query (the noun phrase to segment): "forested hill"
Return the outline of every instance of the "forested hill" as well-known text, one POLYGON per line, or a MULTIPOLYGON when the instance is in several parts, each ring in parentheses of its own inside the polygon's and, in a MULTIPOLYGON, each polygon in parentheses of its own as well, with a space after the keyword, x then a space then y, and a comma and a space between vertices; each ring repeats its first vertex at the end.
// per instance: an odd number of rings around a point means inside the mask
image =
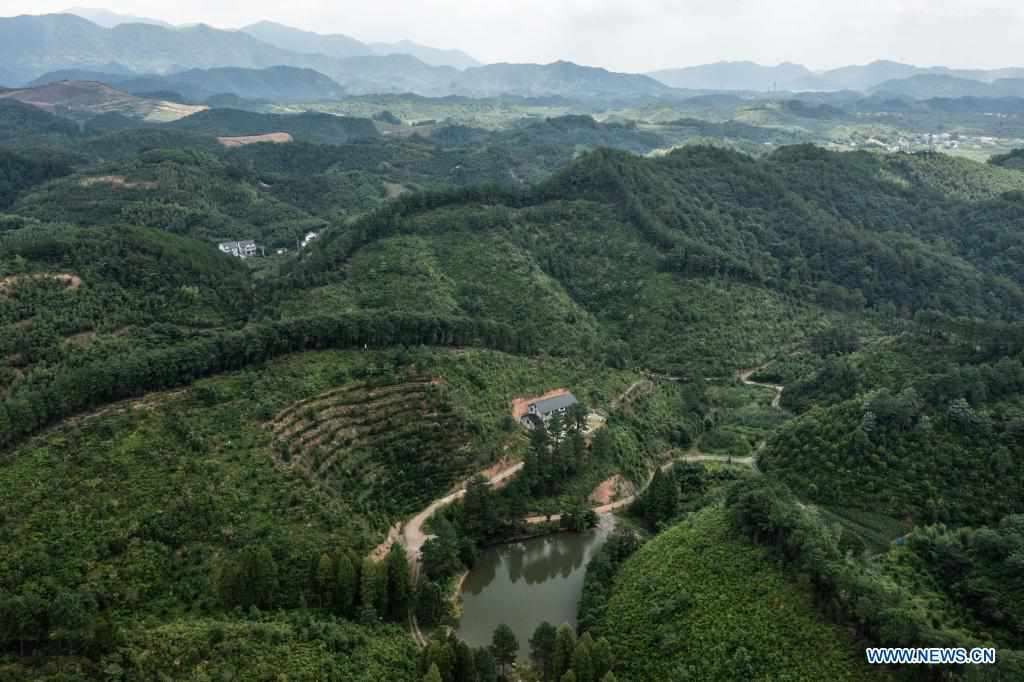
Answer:
POLYGON ((541 206, 574 200, 610 205, 639 240, 654 249, 657 269, 684 277, 724 278, 763 287, 838 310, 857 311, 870 308, 892 315, 931 309, 959 315, 1011 317, 1024 310, 1024 194, 1024 173, 933 155, 883 157, 864 153, 834 153, 811 146, 786 147, 762 160, 718 148, 688 147, 659 158, 644 158, 605 149, 585 155, 535 189, 522 194, 478 189, 412 197, 365 219, 351 230, 337 231, 299 271, 324 274, 344 261, 355 246, 391 232, 414 231, 433 209, 501 204, 511 207, 541 206))

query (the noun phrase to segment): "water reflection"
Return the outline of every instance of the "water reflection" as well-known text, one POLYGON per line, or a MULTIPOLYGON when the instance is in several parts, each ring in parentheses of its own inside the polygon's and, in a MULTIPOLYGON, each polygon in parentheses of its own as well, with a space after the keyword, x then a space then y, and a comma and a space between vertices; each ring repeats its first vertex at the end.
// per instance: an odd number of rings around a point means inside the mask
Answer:
POLYGON ((525 660, 528 654, 528 641, 537 625, 546 620, 556 625, 567 622, 575 626, 577 602, 582 589, 586 564, 606 538, 609 528, 605 527, 582 534, 564 533, 493 548, 482 553, 462 587, 462 613, 458 635, 472 646, 482 646, 490 643, 492 633, 499 623, 506 623, 512 628, 520 642, 520 658, 525 660))

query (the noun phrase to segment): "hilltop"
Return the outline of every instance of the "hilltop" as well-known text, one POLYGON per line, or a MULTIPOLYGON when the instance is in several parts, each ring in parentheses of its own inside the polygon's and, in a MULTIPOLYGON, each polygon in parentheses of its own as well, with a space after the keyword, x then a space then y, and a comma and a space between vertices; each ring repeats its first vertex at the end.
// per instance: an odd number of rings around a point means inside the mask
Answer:
MULTIPOLYGON (((673 90, 648 79, 566 64, 437 69, 404 55, 346 57, 380 79, 380 65, 452 75, 476 92, 526 91, 536 98, 352 98, 358 116, 211 108, 159 125, 128 105, 145 99, 96 84, 49 83, 0 100, 0 549, 0 677, 266 677, 422 680, 421 662, 455 644, 434 642, 421 655, 405 628, 412 608, 422 628, 447 623, 450 581, 486 543, 525 534, 524 517, 585 527, 591 493, 612 480, 637 493, 628 522, 654 538, 607 577, 602 612, 585 623, 605 629, 621 680, 676 674, 861 677, 864 644, 996 643, 1011 667, 1019 649, 1018 581, 1012 569, 1019 533, 1024 374, 1024 179, 1017 152, 982 163, 935 153, 839 152, 794 142, 854 124, 865 101, 839 93, 778 101, 714 95, 676 109, 673 90), (494 493, 468 492, 424 529, 437 536, 413 592, 407 555, 397 550, 377 564, 363 560, 402 522, 496 465, 520 472, 494 493), (602 428, 525 432, 511 416, 510 401, 557 389, 573 393, 602 428), (422 114, 460 108, 491 117, 489 128, 422 114), (260 255, 242 260, 219 252, 221 240, 256 240, 260 255), (566 103, 573 99, 634 97, 617 112, 566 103), (82 124, 51 113, 79 87, 82 124), (492 500, 491 527, 473 524, 472 503, 492 500), (26 92, 53 93, 43 109, 14 99, 26 92), (701 583, 687 589, 668 566, 684 565, 701 583), (683 637, 715 653, 701 658, 675 640, 683 637), (822 654, 812 660, 784 653, 805 645, 822 654), (118 98, 129 110, 98 110, 118 98), (229 147, 217 138, 257 138, 229 147)), ((317 73, 288 69, 213 69, 165 76, 253 88, 328 87, 317 73)), ((908 105, 905 115, 938 115, 940 102, 908 105)))
POLYGON ((115 89, 102 83, 90 81, 59 81, 31 88, 9 90, 0 93, 0 99, 14 100, 37 107, 46 111, 80 117, 90 117, 108 114, 117 114, 153 122, 164 122, 176 120, 204 110, 204 106, 189 105, 176 102, 132 95, 115 89))

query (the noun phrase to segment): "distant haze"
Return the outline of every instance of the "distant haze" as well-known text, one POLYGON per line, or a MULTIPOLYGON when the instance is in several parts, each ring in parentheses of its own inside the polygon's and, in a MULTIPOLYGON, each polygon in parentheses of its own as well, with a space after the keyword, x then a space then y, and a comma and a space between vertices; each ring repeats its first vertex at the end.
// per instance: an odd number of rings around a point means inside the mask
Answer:
POLYGON ((2 15, 56 13, 78 4, 179 24, 200 22, 231 29, 266 19, 321 33, 342 33, 366 42, 408 40, 438 47, 461 49, 484 62, 549 62, 561 59, 621 71, 643 72, 724 60, 749 60, 765 64, 793 61, 818 69, 888 59, 926 66, 937 65, 965 68, 1020 66, 1024 61, 1016 37, 1024 34, 1024 10, 1021 3, 995 0, 717 0, 421 0, 393 0, 383 3, 348 0, 299 0, 289 3, 254 0, 242 3, 213 0, 109 0, 101 5, 63 0, 4 0, 0 9, 2 15))

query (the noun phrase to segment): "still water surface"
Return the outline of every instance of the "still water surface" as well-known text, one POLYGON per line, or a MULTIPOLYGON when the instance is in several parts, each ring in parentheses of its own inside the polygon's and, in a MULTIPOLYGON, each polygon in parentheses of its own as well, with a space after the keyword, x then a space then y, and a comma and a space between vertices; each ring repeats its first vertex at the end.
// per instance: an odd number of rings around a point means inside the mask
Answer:
POLYGON ((511 627, 520 642, 519 659, 528 660, 529 639, 537 625, 546 620, 556 626, 566 622, 575 627, 577 605, 582 589, 586 565, 606 539, 613 517, 605 517, 601 527, 583 534, 563 533, 490 548, 482 553, 477 563, 464 582, 461 593, 462 614, 457 635, 472 647, 489 645, 494 629, 503 622, 511 627))

